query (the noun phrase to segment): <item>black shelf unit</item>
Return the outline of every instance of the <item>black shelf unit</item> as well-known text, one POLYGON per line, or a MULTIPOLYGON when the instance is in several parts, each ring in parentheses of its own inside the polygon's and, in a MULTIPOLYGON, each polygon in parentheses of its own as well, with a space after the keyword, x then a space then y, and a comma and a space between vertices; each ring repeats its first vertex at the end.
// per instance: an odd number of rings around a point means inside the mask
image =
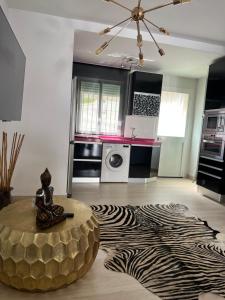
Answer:
POLYGON ((93 162, 87 161, 75 161, 73 167, 73 177, 76 178, 96 178, 100 178, 101 176, 101 162, 97 162, 91 161, 93 162))
POLYGON ((224 161, 222 160, 218 160, 208 157, 200 156, 198 169, 197 182, 198 185, 203 187, 218 194, 224 195, 225 193, 225 174, 224 161))
POLYGON ((80 143, 76 142, 75 144, 74 159, 84 159, 93 160, 101 160, 102 156, 102 144, 96 143, 90 143, 86 142, 84 143, 80 143))
POLYGON ((73 178, 99 178, 101 177, 102 155, 102 143, 92 143, 84 142, 86 143, 79 142, 75 142, 74 154, 73 169, 73 178))

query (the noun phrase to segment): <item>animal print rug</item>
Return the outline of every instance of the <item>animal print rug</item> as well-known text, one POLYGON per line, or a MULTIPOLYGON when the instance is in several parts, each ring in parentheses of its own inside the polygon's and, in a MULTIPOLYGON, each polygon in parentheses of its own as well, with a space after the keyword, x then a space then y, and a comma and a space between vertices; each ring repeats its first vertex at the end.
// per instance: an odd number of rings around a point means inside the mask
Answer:
POLYGON ((126 273, 135 278, 146 288, 162 299, 179 300, 197 300, 200 294, 210 292, 225 297, 225 251, 216 237, 218 232, 209 227, 206 222, 194 217, 184 216, 188 209, 185 205, 174 204, 168 205, 126 206, 100 205, 91 207, 100 222, 100 231, 101 249, 105 250, 108 254, 105 264, 106 268, 114 271, 126 273))

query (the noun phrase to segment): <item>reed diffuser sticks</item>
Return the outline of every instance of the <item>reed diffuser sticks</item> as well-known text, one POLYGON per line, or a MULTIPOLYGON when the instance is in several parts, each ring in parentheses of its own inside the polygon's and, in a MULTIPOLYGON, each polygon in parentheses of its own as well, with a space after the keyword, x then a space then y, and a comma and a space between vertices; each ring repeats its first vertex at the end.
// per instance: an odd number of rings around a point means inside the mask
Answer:
POLYGON ((7 192, 11 190, 11 182, 13 174, 23 142, 24 138, 24 135, 16 133, 14 133, 11 147, 9 163, 8 160, 8 140, 7 133, 3 132, 2 139, 2 148, 0 152, 0 191, 2 191, 7 192))

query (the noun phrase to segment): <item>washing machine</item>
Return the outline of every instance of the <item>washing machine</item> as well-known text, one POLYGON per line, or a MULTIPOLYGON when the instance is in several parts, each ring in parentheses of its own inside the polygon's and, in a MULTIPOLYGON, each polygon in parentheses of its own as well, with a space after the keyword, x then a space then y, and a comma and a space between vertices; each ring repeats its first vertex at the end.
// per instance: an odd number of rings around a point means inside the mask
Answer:
POLYGON ((102 161, 101 178, 101 182, 128 182, 129 167, 130 161, 130 145, 124 144, 115 144, 103 143, 102 161))

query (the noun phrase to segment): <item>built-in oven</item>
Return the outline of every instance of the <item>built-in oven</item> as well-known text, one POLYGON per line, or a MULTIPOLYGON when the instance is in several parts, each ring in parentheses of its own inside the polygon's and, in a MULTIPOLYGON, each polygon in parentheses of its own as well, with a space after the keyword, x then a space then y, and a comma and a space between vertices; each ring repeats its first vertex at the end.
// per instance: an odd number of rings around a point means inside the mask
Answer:
POLYGON ((203 135, 203 137, 201 141, 201 146, 200 155, 203 156, 219 160, 223 160, 224 158, 224 153, 225 141, 224 137, 219 137, 203 135))
POLYGON ((216 109, 214 110, 206 110, 205 112, 203 129, 203 133, 206 134, 210 134, 225 135, 225 109, 216 109))

